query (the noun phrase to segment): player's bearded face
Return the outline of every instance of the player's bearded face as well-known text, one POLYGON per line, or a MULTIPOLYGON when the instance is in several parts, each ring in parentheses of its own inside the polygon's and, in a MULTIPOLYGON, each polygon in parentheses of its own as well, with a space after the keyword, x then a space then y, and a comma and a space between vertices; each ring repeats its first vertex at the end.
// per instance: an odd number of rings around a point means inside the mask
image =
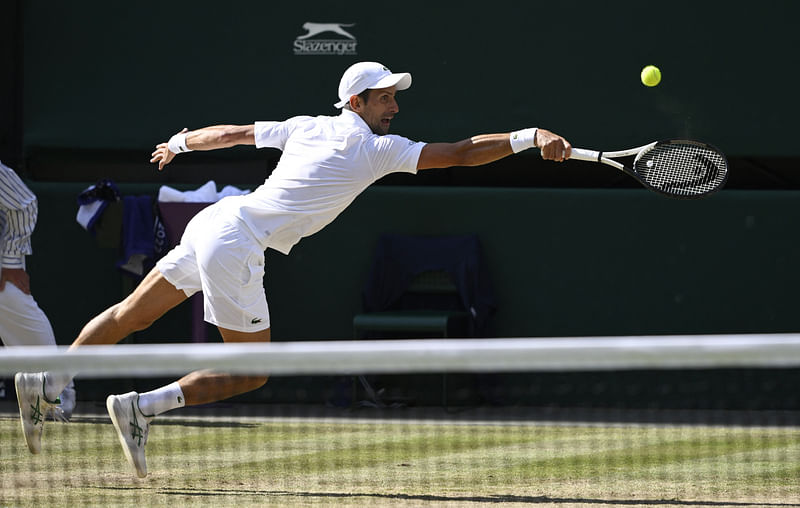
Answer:
POLYGON ((371 90, 366 102, 359 100, 359 107, 356 111, 375 134, 384 135, 389 132, 390 124, 392 119, 400 110, 395 98, 396 90, 394 86, 388 88, 371 90))

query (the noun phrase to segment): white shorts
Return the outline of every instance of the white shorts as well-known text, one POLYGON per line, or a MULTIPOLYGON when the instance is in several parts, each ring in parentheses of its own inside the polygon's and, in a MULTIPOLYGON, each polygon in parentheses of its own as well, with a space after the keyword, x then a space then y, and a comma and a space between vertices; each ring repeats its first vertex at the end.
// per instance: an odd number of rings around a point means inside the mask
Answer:
POLYGON ((204 320, 221 328, 245 332, 258 332, 270 327, 269 312, 263 283, 264 273, 264 251, 251 233, 233 217, 227 216, 213 205, 204 209, 189 221, 179 244, 157 262, 157 267, 166 280, 189 296, 199 291, 203 291, 204 303, 204 320))

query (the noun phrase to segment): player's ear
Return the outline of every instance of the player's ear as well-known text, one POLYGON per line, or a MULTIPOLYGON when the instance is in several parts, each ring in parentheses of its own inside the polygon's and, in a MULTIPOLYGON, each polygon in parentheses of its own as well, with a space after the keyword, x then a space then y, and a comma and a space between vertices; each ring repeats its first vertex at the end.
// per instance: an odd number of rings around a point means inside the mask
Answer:
POLYGON ((361 98, 357 95, 352 95, 349 100, 350 107, 352 111, 356 112, 360 111, 362 107, 362 103, 361 98))

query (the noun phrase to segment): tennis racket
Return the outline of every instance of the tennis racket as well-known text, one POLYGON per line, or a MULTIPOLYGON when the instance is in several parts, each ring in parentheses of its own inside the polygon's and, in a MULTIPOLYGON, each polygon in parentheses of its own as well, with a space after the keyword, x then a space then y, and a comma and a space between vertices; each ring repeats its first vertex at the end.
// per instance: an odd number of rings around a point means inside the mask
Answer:
POLYGON ((646 188, 669 197, 689 199, 707 196, 722 188, 727 181, 728 173, 728 164, 725 155, 716 148, 703 142, 676 139, 659 141, 635 148, 612 152, 602 152, 572 147, 571 159, 603 163, 618 169, 634 178, 646 188), (611 159, 635 156, 630 166, 611 159))

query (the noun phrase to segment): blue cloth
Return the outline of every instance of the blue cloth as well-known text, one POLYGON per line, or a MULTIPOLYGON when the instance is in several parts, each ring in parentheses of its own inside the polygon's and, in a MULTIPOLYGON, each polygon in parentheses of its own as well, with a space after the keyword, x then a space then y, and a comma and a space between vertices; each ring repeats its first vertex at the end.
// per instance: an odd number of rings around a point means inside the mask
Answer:
POLYGON ((156 223, 153 208, 153 200, 152 196, 124 196, 123 201, 122 246, 122 257, 116 265, 122 270, 141 277, 151 267, 155 257, 155 233, 156 223))
POLYGON ((96 223, 102 215, 109 203, 119 201, 120 199, 120 193, 113 181, 107 179, 103 179, 81 192, 77 199, 79 209, 77 217, 77 221, 88 231, 93 235, 96 233, 95 228, 96 223))

